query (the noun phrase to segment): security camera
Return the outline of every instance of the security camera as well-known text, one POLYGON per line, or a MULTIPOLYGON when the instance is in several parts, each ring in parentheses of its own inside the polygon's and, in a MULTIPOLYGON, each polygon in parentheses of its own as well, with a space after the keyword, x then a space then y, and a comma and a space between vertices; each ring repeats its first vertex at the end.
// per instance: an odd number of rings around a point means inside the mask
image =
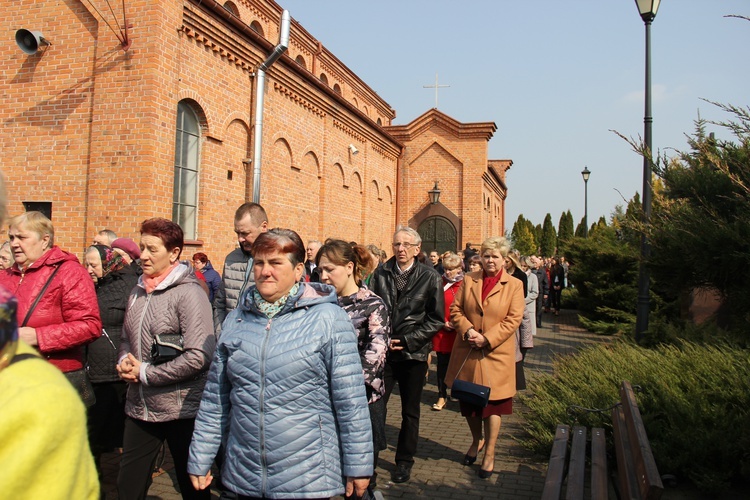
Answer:
POLYGON ((350 150, 352 155, 357 155, 359 152, 359 150, 352 144, 349 145, 349 150, 350 150))

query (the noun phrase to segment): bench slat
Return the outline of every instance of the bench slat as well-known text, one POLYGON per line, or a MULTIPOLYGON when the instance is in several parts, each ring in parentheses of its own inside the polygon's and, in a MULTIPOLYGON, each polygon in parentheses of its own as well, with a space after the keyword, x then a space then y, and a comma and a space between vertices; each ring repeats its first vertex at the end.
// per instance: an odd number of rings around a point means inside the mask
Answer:
POLYGON ((620 495, 620 500, 639 500, 638 485, 630 443, 623 409, 620 406, 613 409, 612 419, 614 434, 614 441, 617 461, 620 495))
POLYGON ((568 425, 560 424, 557 427, 549 462, 544 488, 542 495, 542 500, 559 500, 562 486, 565 468, 565 461, 567 453, 567 445, 570 433, 570 429, 568 425))
POLYGON ((631 384, 627 381, 623 381, 620 390, 621 400, 630 438, 631 452, 635 462, 639 493, 644 500, 658 500, 663 490, 663 486, 649 442, 643 422, 631 384))
POLYGON ((586 455, 587 427, 582 426, 574 426, 572 436, 572 443, 570 453, 568 475, 565 500, 582 500, 584 495, 585 477, 586 455))
POLYGON ((606 500, 608 497, 608 488, 607 465, 605 432, 603 428, 592 428, 591 451, 591 499, 598 499, 606 500))

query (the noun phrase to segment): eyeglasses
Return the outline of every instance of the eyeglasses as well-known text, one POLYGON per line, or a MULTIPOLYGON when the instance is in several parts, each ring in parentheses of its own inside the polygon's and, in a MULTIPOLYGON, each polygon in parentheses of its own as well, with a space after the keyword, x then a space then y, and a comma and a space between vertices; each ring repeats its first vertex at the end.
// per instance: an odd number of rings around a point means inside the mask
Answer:
POLYGON ((399 243, 395 242, 391 244, 393 248, 396 248, 403 247, 408 250, 409 249, 419 246, 418 244, 409 243, 403 242, 405 243, 399 243))

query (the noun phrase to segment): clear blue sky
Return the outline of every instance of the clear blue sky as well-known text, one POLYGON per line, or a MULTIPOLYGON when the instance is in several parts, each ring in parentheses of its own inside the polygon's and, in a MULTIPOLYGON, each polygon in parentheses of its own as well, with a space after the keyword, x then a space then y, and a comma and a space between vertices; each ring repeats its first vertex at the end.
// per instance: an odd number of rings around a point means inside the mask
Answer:
MULTIPOLYGON (((556 227, 562 211, 571 210, 576 226, 584 214, 584 184, 580 173, 586 165, 592 173, 588 185, 589 224, 604 215, 608 221, 616 205, 623 203, 617 189, 628 199, 642 190, 642 159, 612 129, 634 139, 643 134, 645 51, 645 29, 633 0, 529 0, 512 2, 505 0, 375 0, 277 0, 290 14, 396 110, 395 124, 406 124, 434 106, 434 90, 422 87, 433 84, 436 72, 447 87, 439 90, 438 109, 462 122, 496 122, 498 129, 489 144, 489 159, 512 159, 514 164, 507 176, 506 227, 509 231, 520 213, 538 225, 549 212, 556 227)), ((688 149, 685 135, 693 132, 695 119, 724 120, 730 117, 702 99, 742 106, 750 105, 750 22, 724 15, 750 16, 750 0, 663 0, 652 28, 653 148, 669 152, 688 149)), ((712 126, 718 137, 730 139, 726 133, 712 126)))

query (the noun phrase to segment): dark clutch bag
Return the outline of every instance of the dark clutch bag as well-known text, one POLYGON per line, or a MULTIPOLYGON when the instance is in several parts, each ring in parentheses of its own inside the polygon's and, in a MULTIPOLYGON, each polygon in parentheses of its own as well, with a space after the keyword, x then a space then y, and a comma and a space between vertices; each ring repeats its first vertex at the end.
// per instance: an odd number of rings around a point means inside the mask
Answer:
POLYGON ((451 389, 451 397, 452 397, 468 404, 483 408, 487 406, 490 394, 490 387, 485 386, 462 380, 457 379, 453 381, 451 389))
POLYGON ((182 335, 178 334, 162 334, 155 336, 151 349, 151 363, 154 365, 158 365, 172 360, 179 356, 184 352, 183 339, 182 335))
POLYGON ((71 384, 76 390, 87 408, 93 406, 96 402, 96 397, 94 393, 94 389, 87 372, 85 369, 76 370, 63 373, 71 384))

